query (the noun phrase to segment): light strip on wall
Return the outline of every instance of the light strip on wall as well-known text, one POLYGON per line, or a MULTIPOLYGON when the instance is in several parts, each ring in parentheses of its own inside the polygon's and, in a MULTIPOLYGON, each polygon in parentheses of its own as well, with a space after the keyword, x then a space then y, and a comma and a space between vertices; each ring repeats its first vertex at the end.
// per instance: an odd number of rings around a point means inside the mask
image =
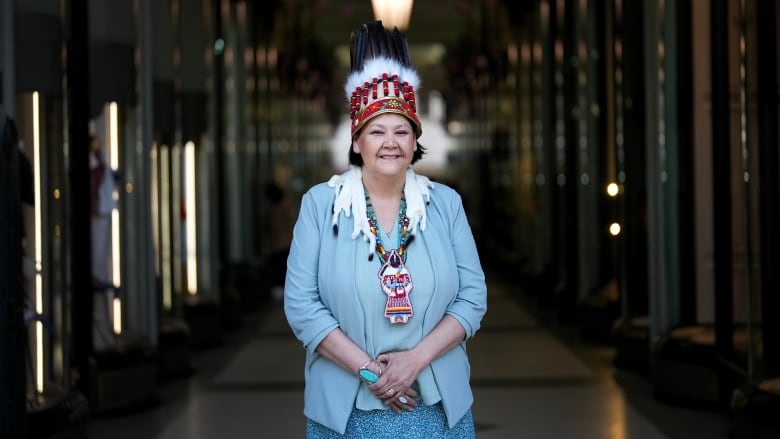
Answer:
MULTIPOLYGON (((114 207, 111 212, 112 266, 112 282, 114 286, 120 287, 122 282, 121 277, 121 251, 120 228, 120 217, 118 208, 114 207)), ((114 173, 119 169, 119 157, 118 106, 116 102, 109 103, 109 115, 108 119, 109 127, 109 165, 114 173)), ((112 311, 113 329, 116 334, 122 333, 121 302, 118 297, 114 297, 112 301, 112 311)), ((113 190, 113 197, 116 202, 119 198, 118 187, 115 186, 113 190)))
MULTIPOLYGON (((120 252, 120 219, 118 209, 115 207, 112 211, 112 280, 114 285, 118 287, 121 285, 120 252)), ((116 172, 119 166, 118 127, 118 110, 116 102, 109 103, 109 128, 110 132, 109 139, 109 164, 112 171, 116 172)), ((113 197, 115 201, 120 197, 116 186, 113 191, 113 197)))
MULTIPOLYGON (((34 194, 34 226, 35 280, 34 284, 35 296, 35 313, 41 316, 44 312, 43 305, 42 246, 42 222, 41 169, 40 124, 39 92, 33 92, 32 96, 33 150, 34 194)), ((40 393, 44 392, 44 370, 43 327, 42 322, 35 320, 36 355, 35 374, 35 381, 36 391, 40 393)))
POLYGON ((197 267, 196 204, 196 180, 195 145, 191 140, 185 144, 184 153, 185 204, 186 248, 187 272, 187 289, 188 293, 193 295, 197 293, 197 267))
POLYGON ((111 169, 115 171, 118 170, 119 164, 119 154, 118 150, 119 146, 118 135, 118 106, 116 102, 111 102, 109 105, 109 141, 110 155, 109 162, 111 169))
POLYGON ((171 234, 170 230, 171 222, 170 178, 169 165, 170 158, 169 151, 169 147, 162 144, 159 148, 159 155, 160 177, 159 181, 160 205, 160 261, 161 263, 160 274, 162 282, 162 289, 163 303, 172 306, 173 300, 171 262, 171 234))

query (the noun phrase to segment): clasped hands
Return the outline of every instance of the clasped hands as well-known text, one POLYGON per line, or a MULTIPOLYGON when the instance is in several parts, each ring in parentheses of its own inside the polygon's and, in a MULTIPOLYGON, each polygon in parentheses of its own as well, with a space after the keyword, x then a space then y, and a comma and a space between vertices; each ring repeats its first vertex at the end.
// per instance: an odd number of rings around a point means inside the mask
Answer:
POLYGON ((411 351, 398 351, 380 354, 376 359, 382 370, 382 374, 377 382, 368 386, 374 395, 398 413, 403 410, 412 411, 418 404, 416 399, 420 394, 411 386, 416 380, 422 368, 411 351))

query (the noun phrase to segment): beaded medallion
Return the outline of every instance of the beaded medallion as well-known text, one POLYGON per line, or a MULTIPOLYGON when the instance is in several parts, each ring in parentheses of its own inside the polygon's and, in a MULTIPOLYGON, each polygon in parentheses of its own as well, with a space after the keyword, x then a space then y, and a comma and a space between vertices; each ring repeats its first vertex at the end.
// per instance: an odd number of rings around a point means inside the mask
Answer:
POLYGON ((413 316, 413 310, 409 295, 413 286, 411 275, 405 264, 407 246, 409 242, 409 220, 406 216, 406 199, 402 196, 398 217, 399 233, 398 248, 387 251, 381 239, 375 212, 368 193, 364 189, 366 202, 366 213, 371 232, 376 237, 376 251, 380 258, 381 267, 378 273, 381 289, 387 297, 384 314, 391 324, 407 323, 409 318, 413 316))

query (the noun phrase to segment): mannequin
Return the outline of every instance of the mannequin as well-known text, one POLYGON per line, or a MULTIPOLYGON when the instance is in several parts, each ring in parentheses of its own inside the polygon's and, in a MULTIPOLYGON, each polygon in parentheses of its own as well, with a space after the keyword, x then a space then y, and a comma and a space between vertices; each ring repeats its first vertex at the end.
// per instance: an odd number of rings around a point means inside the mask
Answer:
POLYGON ((91 184, 90 188, 91 202, 91 228, 92 272, 94 291, 94 311, 95 315, 94 340, 95 348, 99 350, 113 346, 112 324, 109 317, 112 311, 113 296, 109 290, 113 291, 110 273, 111 247, 111 214, 116 205, 113 195, 115 183, 114 175, 106 162, 99 137, 93 135, 90 139, 90 149, 89 160, 91 184))

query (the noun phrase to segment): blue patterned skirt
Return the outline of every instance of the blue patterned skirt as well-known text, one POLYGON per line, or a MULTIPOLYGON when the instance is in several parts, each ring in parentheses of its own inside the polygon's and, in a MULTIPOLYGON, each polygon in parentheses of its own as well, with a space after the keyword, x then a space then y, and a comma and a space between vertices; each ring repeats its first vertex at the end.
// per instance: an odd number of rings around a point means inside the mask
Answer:
POLYGON ((446 417, 441 402, 430 406, 419 404, 412 412, 406 411, 398 413, 392 410, 372 410, 368 411, 353 409, 344 435, 311 420, 307 418, 307 439, 380 439, 384 438, 391 439, 471 439, 475 438, 475 430, 472 414, 470 410, 464 415, 452 429, 448 428, 446 417))

